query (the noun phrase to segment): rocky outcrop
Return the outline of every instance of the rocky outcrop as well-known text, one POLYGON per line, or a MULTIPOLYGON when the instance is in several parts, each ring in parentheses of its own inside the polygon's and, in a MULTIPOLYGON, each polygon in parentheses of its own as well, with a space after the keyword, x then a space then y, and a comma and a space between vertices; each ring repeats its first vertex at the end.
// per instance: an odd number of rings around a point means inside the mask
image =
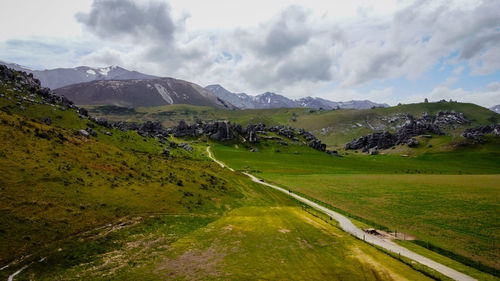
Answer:
POLYGON ((15 93, 21 93, 26 91, 30 94, 29 97, 19 95, 15 95, 18 100, 18 105, 20 109, 24 109, 23 103, 33 103, 47 105, 58 105, 60 110, 73 109, 79 110, 79 108, 73 104, 73 102, 63 96, 57 96, 54 92, 47 88, 41 87, 39 79, 34 78, 32 74, 28 74, 25 72, 10 69, 4 65, 0 65, 0 82, 10 84, 15 93), (35 98, 37 97, 41 97, 41 101, 35 98))
POLYGON ((353 140, 346 145, 346 149, 362 149, 363 152, 367 152, 371 149, 386 149, 399 144, 408 144, 409 147, 414 147, 418 146, 418 141, 412 137, 424 134, 434 134, 441 135, 443 134, 438 124, 462 124, 470 122, 470 121, 466 119, 462 113, 450 112, 445 112, 439 111, 435 116, 431 116, 426 113, 423 114, 420 118, 416 119, 411 115, 407 115, 407 119, 403 126, 399 128, 395 134, 386 131, 384 132, 379 132, 364 136, 353 140))
POLYGON ((453 111, 438 111, 435 118, 434 118, 433 123, 434 125, 438 125, 447 124, 445 125, 454 124, 465 124, 470 123, 470 120, 469 120, 465 117, 463 113, 458 112, 458 113, 452 110, 453 111))
POLYGON ((181 120, 178 125, 179 126, 174 127, 173 131, 175 137, 196 136, 198 136, 196 124, 190 125, 189 125, 183 120, 181 120))
POLYGON ((346 149, 361 149, 365 152, 372 148, 383 149, 389 148, 395 145, 397 141, 397 137, 389 132, 381 132, 372 134, 363 136, 350 142, 346 145, 346 149))
POLYGON ((309 144, 309 146, 317 150, 325 152, 326 150, 326 144, 324 144, 319 140, 316 139, 312 141, 309 144))
POLYGON ((463 137, 471 139, 479 139, 485 135, 492 134, 490 135, 500 136, 500 124, 495 124, 497 125, 492 125, 480 126, 466 129, 462 135, 463 137))
POLYGON ((148 121, 143 124, 140 127, 137 131, 138 134, 144 137, 162 137, 168 134, 162 125, 161 122, 157 121, 154 122, 148 121))
POLYGON ((253 143, 257 142, 258 141, 257 130, 257 125, 256 125, 251 124, 247 125, 245 132, 245 138, 248 142, 253 143))
POLYGON ((229 121, 225 121, 223 122, 215 122, 209 126, 213 129, 210 131, 205 132, 205 134, 209 134, 209 137, 215 140, 220 141, 230 140, 234 139, 233 129, 229 121))

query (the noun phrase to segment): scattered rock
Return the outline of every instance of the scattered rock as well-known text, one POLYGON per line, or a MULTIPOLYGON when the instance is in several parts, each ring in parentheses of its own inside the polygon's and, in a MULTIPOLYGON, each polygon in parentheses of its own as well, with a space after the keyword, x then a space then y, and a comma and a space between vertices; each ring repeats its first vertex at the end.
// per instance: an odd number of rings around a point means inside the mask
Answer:
POLYGON ((87 131, 89 135, 94 136, 92 137, 96 137, 97 135, 97 131, 96 133, 93 129, 89 128, 86 128, 85 131, 87 131))
POLYGON ((178 147, 182 148, 190 152, 194 150, 193 149, 189 144, 183 142, 179 144, 178 147))
POLYGON ((89 133, 85 130, 79 130, 78 133, 79 134, 85 137, 89 137, 89 133))

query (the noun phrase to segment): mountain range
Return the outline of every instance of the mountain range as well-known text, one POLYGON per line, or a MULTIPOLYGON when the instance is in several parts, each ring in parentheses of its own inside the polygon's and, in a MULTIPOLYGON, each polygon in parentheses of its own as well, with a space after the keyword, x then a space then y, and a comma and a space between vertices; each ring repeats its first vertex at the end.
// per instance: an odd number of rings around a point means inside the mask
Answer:
POLYGON ((85 66, 81 66, 73 68, 61 68, 41 70, 34 70, 17 64, 4 62, 0 61, 0 64, 3 64, 10 68, 20 71, 22 71, 33 74, 35 78, 39 79, 42 86, 54 89, 73 84, 98 80, 113 80, 146 79, 156 79, 161 77, 141 73, 136 71, 132 71, 116 66, 112 66, 96 68, 85 66))
POLYGON ((316 97, 307 97, 293 100, 278 94, 268 92, 255 96, 251 96, 244 93, 232 93, 220 85, 217 84, 204 87, 220 98, 225 100, 242 109, 253 109, 276 108, 313 108, 320 109, 320 108, 328 110, 341 108, 368 109, 374 107, 388 107, 388 104, 375 103, 367 100, 353 100, 345 102, 336 102, 316 97))
POLYGON ((42 86, 54 89, 57 94, 64 95, 80 105, 112 104, 131 107, 150 106, 158 106, 172 104, 185 104, 210 106, 218 108, 235 109, 300 108, 332 109, 343 108, 366 109, 374 107, 388 107, 389 105, 376 103, 366 100, 356 100, 345 102, 335 102, 316 97, 309 97, 293 100, 279 94, 268 92, 255 96, 242 93, 233 93, 218 85, 210 85, 204 88, 196 84, 189 82, 172 78, 163 78, 125 69, 118 66, 111 66, 98 68, 85 66, 81 66, 73 68, 61 68, 41 70, 36 70, 17 64, 0 61, 0 63, 16 70, 32 73, 34 77, 40 80, 42 86))

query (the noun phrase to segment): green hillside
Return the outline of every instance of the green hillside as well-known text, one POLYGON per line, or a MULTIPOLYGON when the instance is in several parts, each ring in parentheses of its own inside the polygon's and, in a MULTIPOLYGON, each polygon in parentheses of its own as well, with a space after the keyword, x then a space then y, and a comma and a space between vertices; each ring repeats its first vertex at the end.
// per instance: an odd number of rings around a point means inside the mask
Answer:
POLYGON ((102 117, 115 121, 143 122, 149 120, 161 120, 165 126, 174 126, 181 120, 188 122, 193 122, 198 118, 202 120, 229 120, 244 125, 264 122, 267 126, 280 125, 285 125, 310 131, 330 147, 337 149, 343 146, 352 139, 377 131, 385 130, 394 131, 394 124, 391 124, 390 119, 406 114, 411 114, 418 117, 425 112, 434 115, 439 111, 454 111, 463 113, 472 123, 468 124, 442 128, 446 133, 456 136, 460 135, 467 127, 500 122, 500 115, 490 110, 474 104, 466 103, 447 102, 443 103, 425 103, 401 105, 393 107, 362 110, 348 109, 324 111, 298 108, 292 109, 262 109, 229 111, 210 108, 185 105, 177 105, 158 107, 129 109, 112 106, 88 107, 93 115, 102 117))

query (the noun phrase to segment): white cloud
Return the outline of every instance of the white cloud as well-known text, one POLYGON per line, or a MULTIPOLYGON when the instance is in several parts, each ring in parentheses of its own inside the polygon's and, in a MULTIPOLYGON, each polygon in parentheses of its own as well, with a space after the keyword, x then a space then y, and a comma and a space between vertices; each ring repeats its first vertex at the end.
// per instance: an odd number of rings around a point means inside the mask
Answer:
MULTIPOLYGON (((356 99, 379 98, 396 103, 397 89, 391 95, 378 97, 375 90, 359 93, 352 89, 378 80, 383 81, 403 77, 410 80, 418 80, 425 73, 440 63, 454 67, 453 74, 463 76, 464 67, 458 64, 468 64, 473 75, 491 74, 500 69, 499 2, 470 0, 442 1, 404 1, 390 0, 373 2, 368 0, 336 1, 310 0, 239 1, 225 0, 202 1, 192 0, 171 0, 167 3, 161 0, 95 0, 68 1, 56 0, 46 2, 21 0, 3 5, 0 14, 0 23, 7 27, 14 17, 24 18, 16 27, 0 29, 0 51, 12 58, 22 57, 37 61, 29 65, 61 66, 120 64, 124 67, 151 74, 175 77, 204 85, 218 83, 238 91, 257 94, 264 91, 272 91, 295 97, 318 94, 323 89, 334 84, 343 86, 334 91, 356 99), (65 47, 71 50, 61 54, 51 54, 47 52, 33 52, 33 45, 20 43, 33 39, 35 35, 65 47), (6 42, 18 38, 17 45, 24 47, 13 50, 6 42), (75 13, 81 24, 76 23, 75 13)), ((432 85, 441 89, 448 89, 458 81, 452 76, 438 86, 432 85)))
POLYGON ((496 91, 500 91, 500 82, 495 82, 497 81, 493 82, 492 82, 487 85, 487 89, 492 92, 496 91))
POLYGON ((448 100, 451 99, 455 101, 473 103, 489 108, 495 105, 500 104, 500 88, 496 88, 483 90, 466 91, 466 90, 460 88, 456 89, 450 89, 446 87, 435 87, 430 93, 422 94, 417 94, 406 98, 405 102, 409 103, 416 102, 422 102, 426 97, 431 101, 438 101, 442 99, 448 100))
POLYGON ((455 84, 458 80, 458 77, 451 76, 447 78, 444 82, 439 85, 439 87, 450 87, 455 84))

